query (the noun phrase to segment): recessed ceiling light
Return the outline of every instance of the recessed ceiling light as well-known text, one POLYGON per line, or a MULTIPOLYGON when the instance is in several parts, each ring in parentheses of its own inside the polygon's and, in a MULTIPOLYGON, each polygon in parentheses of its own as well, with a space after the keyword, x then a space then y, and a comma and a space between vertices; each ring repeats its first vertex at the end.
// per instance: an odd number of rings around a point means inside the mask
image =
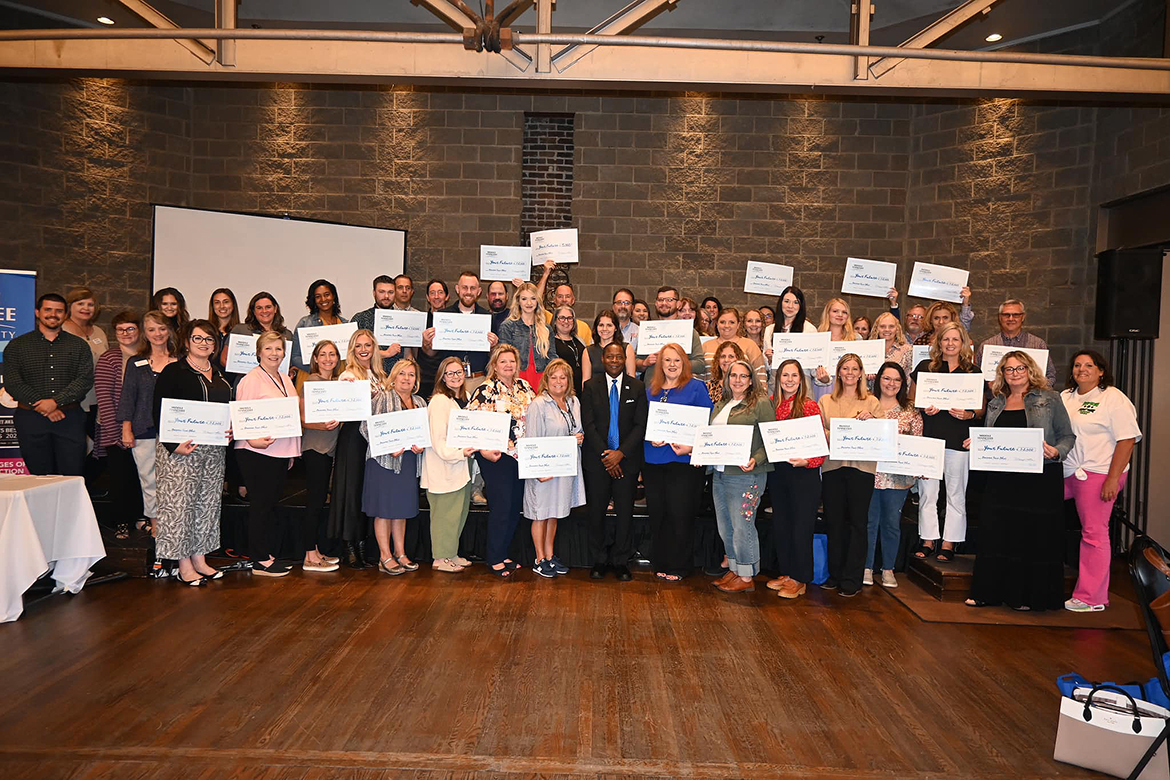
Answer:
POLYGON ((984 39, 988 42, 997 42, 1002 40, 1003 36, 998 33, 993 33, 989 35, 984 39))

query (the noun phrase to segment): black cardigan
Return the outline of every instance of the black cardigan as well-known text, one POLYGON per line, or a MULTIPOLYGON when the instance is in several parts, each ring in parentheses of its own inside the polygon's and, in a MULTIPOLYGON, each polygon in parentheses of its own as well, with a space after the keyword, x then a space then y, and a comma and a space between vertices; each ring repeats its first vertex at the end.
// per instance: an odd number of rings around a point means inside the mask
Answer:
MULTIPOLYGON (((182 400, 227 403, 232 400, 232 388, 217 366, 212 365, 212 378, 209 384, 185 359, 181 359, 165 367, 156 380, 153 403, 153 419, 156 430, 160 427, 162 399, 167 398, 182 400)), ((163 445, 173 454, 178 445, 171 442, 163 445)))

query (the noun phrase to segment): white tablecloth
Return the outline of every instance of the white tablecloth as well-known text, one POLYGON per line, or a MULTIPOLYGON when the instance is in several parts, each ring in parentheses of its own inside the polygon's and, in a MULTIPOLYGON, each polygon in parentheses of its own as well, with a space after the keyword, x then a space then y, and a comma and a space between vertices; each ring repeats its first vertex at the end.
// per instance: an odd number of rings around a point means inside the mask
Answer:
POLYGON ((57 591, 79 592, 90 575, 89 568, 106 554, 92 505, 82 477, 13 475, 2 475, 0 479, 0 622, 15 621, 23 612, 22 595, 38 578, 52 567, 57 591))

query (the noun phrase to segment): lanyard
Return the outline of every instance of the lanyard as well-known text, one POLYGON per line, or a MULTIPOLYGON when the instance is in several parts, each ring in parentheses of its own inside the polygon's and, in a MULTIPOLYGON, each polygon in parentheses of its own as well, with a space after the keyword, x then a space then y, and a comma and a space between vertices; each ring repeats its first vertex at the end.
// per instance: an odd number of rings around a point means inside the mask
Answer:
POLYGON ((261 368, 262 372, 267 376, 286 398, 288 397, 287 391, 284 387, 282 382, 277 382, 267 370, 261 368))

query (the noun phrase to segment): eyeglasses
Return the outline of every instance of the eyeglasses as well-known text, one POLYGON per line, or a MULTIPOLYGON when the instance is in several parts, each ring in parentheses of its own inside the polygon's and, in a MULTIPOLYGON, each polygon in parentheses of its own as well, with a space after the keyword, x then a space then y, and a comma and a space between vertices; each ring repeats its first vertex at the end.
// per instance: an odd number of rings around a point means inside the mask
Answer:
POLYGON ((559 315, 555 318, 559 321, 573 321, 574 317, 570 315, 559 315))
POLYGON ((115 333, 119 335, 128 335, 136 333, 139 329, 135 326, 125 326, 123 327, 119 327, 115 329, 115 333))
POLYGON ((671 302, 675 302, 679 299, 675 297, 658 297, 655 301, 662 303, 671 302))
POLYGON ((907 320, 920 320, 924 319, 924 315, 920 314, 911 314, 907 315, 907 320))
POLYGON ((1001 312, 999 316, 1006 318, 1020 318, 1024 317, 1024 313, 1006 312, 1001 312))
POLYGON ((460 369, 451 370, 444 372, 443 376, 445 377, 452 378, 465 376, 464 370, 460 369))
POLYGON ((190 335, 190 341, 194 344, 214 344, 216 341, 215 337, 210 336, 190 335))
POLYGON ((1021 366, 1008 367, 1004 366, 1003 372, 1006 374, 1023 374, 1028 372, 1028 366, 1021 365, 1021 366))

